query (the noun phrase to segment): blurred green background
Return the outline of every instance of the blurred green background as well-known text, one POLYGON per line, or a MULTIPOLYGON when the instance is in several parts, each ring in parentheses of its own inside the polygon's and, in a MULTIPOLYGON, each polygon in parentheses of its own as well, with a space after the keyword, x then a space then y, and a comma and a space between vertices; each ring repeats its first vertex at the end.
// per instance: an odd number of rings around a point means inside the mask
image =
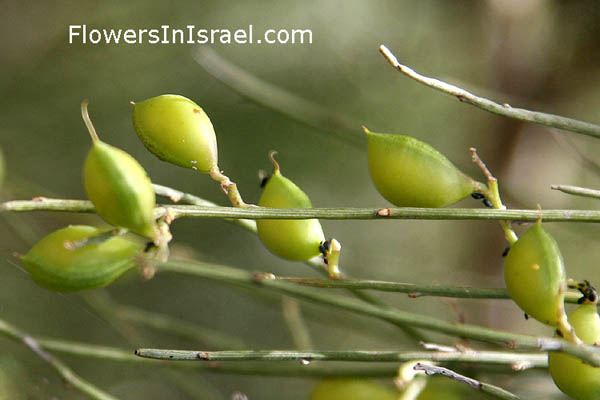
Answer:
MULTIPOLYGON (((422 73, 454 83, 501 102, 600 123, 600 6, 597 1, 506 0, 502 1, 246 1, 40 1, 24 2, 5 0, 0 17, 0 145, 6 157, 7 175, 0 197, 3 201, 36 197, 84 198, 80 168, 91 144, 78 110, 82 98, 90 99, 90 114, 102 139, 132 154, 147 170, 153 182, 174 187, 226 205, 227 199, 209 177, 161 162, 145 150, 132 129, 130 102, 165 93, 182 94, 199 103, 210 117, 218 135, 220 166, 238 185, 246 201, 257 202, 260 193, 257 170, 271 168, 266 154, 276 148, 283 173, 304 189, 317 207, 387 206, 370 181, 360 123, 375 131, 409 134, 432 144, 464 171, 479 178, 481 173, 470 163, 469 146, 475 146, 499 180, 508 207, 597 208, 599 203, 550 191, 553 182, 598 188, 597 142, 589 138, 493 116, 417 84, 392 69, 377 51, 383 42, 405 63, 422 73), (206 71, 192 56, 199 48, 189 45, 68 45, 68 25, 87 24, 89 28, 153 28, 159 26, 238 29, 253 24, 254 30, 311 28, 314 43, 301 45, 213 45, 212 51, 252 75, 314 103, 335 122, 340 114, 355 122, 344 125, 324 122, 319 130, 298 121, 311 119, 304 109, 288 110, 295 120, 241 95, 206 71)), ((293 343, 282 316, 280 298, 165 273, 146 283, 133 276, 90 296, 57 294, 38 287, 20 267, 12 252, 23 253, 42 236, 69 223, 101 223, 96 216, 55 213, 2 214, 0 218, 0 316, 31 334, 134 349, 138 347, 217 349, 208 342, 186 340, 133 324, 120 325, 89 303, 107 296, 120 303, 171 315, 244 341, 248 349, 292 349, 293 343)), ((503 234, 495 222, 396 221, 390 222, 322 221, 326 234, 343 242, 342 267, 351 276, 407 282, 502 287, 503 234)), ((239 390, 252 399, 305 399, 317 382, 310 379, 211 374, 206 372, 173 372, 163 367, 144 367, 63 356, 78 373, 114 395, 127 399, 226 399, 239 390)), ((222 221, 177 220, 172 227, 174 253, 251 270, 269 271, 281 275, 316 276, 306 265, 284 261, 269 253, 254 236, 222 221)), ((317 349, 404 349, 415 348, 398 329, 380 321, 314 305, 301 305, 317 349)), ((378 296, 391 304, 410 311, 512 331, 548 335, 552 331, 533 320, 525 321, 519 309, 509 301, 454 301, 387 294, 378 296)), ((29 399, 79 399, 83 396, 63 384, 55 372, 25 346, 0 338, 0 397, 29 399)), ((597 282, 598 226, 554 223, 546 226, 559 242, 571 277, 597 282)), ((563 398, 544 372, 484 371, 478 376, 532 399, 563 398)), ((427 338, 451 344, 454 339, 428 334, 427 338)), ((468 198, 458 206, 481 207, 480 203, 468 198)))

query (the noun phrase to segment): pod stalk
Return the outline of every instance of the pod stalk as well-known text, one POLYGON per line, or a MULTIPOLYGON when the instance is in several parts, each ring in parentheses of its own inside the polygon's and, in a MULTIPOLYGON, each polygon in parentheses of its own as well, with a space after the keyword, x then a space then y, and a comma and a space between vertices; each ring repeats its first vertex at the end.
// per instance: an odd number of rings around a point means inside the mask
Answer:
MULTIPOLYGON (((480 168, 487 179, 487 186, 479 182, 475 182, 475 186, 476 190, 484 195, 486 199, 490 201, 493 208, 500 210, 505 210, 506 206, 502 202, 499 191, 498 180, 495 178, 477 153, 476 148, 472 147, 469 149, 472 157, 472 162, 476 164, 480 168)), ((506 240, 512 245, 517 242, 518 238, 517 234, 514 231, 511 226, 511 221, 499 221, 499 223, 504 232, 506 240)))
POLYGON ((218 166, 214 166, 209 170, 209 174, 211 178, 220 183, 222 191, 228 196, 233 206, 239 208, 252 207, 252 204, 248 204, 244 202, 238 189, 236 184, 230 180, 230 178, 222 173, 218 166))
MULTIPOLYGON (((578 345, 584 344, 582 340, 577 336, 575 330, 570 323, 567 316, 564 305, 564 301, 563 296, 557 296, 557 309, 559 313, 559 318, 557 322, 557 330, 564 339, 569 342, 578 345)), ((563 293, 566 289, 565 288, 566 285, 563 285, 560 289, 563 293)))

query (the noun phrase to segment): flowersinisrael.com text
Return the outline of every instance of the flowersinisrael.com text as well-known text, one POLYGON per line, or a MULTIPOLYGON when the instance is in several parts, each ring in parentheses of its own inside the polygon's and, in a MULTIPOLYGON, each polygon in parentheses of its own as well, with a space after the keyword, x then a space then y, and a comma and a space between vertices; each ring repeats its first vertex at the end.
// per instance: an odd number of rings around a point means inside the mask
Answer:
POLYGON ((254 31, 252 24, 246 28, 234 29, 208 29, 198 28, 194 25, 188 25, 184 28, 174 28, 169 25, 162 25, 158 28, 137 29, 89 28, 85 25, 69 25, 68 38, 69 44, 79 43, 86 44, 223 44, 312 44, 312 31, 308 29, 267 29, 261 34, 254 31))

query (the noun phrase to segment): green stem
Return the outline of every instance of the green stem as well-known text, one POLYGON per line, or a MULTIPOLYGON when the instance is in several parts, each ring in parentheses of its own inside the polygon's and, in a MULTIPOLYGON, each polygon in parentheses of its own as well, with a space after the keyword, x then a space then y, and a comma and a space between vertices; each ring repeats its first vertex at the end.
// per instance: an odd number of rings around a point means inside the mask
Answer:
MULTIPOLYGON (((153 360, 137 357, 131 350, 70 341, 39 338, 34 338, 41 349, 66 355, 82 357, 104 361, 108 361, 138 365, 165 367, 225 374, 264 376, 287 376, 317 378, 338 377, 394 377, 398 371, 396 366, 387 366, 365 367, 364 365, 352 366, 345 365, 334 368, 330 366, 312 365, 308 368, 300 363, 292 365, 265 365, 249 363, 240 364, 206 363, 160 363, 153 360)), ((12 332, 15 328, 0 320, 0 333, 13 339, 12 332)))
POLYGON ((505 390, 499 387, 464 376, 446 368, 422 363, 417 363, 413 369, 423 371, 428 375, 434 375, 439 374, 465 384, 474 389, 490 395, 499 399, 510 400, 519 400, 520 398, 512 393, 505 390))
POLYGON ((63 379, 75 388, 86 395, 90 398, 98 400, 116 400, 118 399, 103 391, 79 376, 70 368, 60 360, 52 355, 48 354, 44 349, 44 345, 39 341, 35 339, 3 320, 0 320, 0 334, 10 339, 24 344, 56 370, 63 379))
MULTIPOLYGON (((470 208, 415 208, 411 207, 397 208, 336 208, 288 209, 259 207, 247 208, 201 206, 185 205, 159 205, 155 211, 155 215, 160 216, 164 215, 167 209, 171 209, 177 218, 238 219, 309 219, 350 220, 416 220, 504 220, 528 222, 535 222, 541 217, 544 222, 580 222, 595 223, 600 222, 600 210, 583 210, 551 209, 543 210, 515 209, 505 210, 470 208)), ((62 212, 89 213, 95 212, 91 202, 83 200, 53 199, 41 198, 37 200, 14 200, 0 204, 0 212, 58 211, 62 212)))
MULTIPOLYGON (((322 288, 343 289, 370 290, 389 292, 407 293, 412 298, 427 296, 431 296, 472 299, 510 299, 507 289, 502 288, 486 288, 464 287, 432 285, 421 285, 408 283, 385 281, 353 279, 347 278, 339 280, 335 280, 311 278, 281 277, 276 276, 277 280, 293 283, 298 285, 322 288)), ((576 304, 581 295, 580 293, 572 291, 564 293, 566 302, 576 304)))
POLYGON ((389 307, 383 307, 358 301, 351 298, 324 293, 319 290, 308 288, 271 278, 269 274, 253 274, 246 271, 225 266, 198 262, 188 262, 168 261, 170 262, 157 264, 159 271, 170 271, 236 285, 256 285, 285 294, 320 304, 324 304, 386 321, 399 326, 409 326, 415 328, 420 328, 485 342, 503 344, 513 348, 564 352, 579 358, 595 366, 600 366, 600 348, 588 345, 576 345, 561 339, 545 337, 536 337, 506 332, 468 324, 458 324, 419 314, 411 313, 389 307))
POLYGON ((600 190, 596 190, 582 187, 566 185, 551 185, 551 189, 560 191, 569 194, 585 197, 600 199, 600 190))
POLYGON ((477 96, 463 89, 439 80, 421 75, 405 65, 400 64, 392 52, 386 46, 380 45, 380 51, 392 66, 410 78, 427 86, 455 97, 460 101, 477 107, 489 112, 499 115, 527 122, 543 125, 590 136, 600 138, 600 126, 593 124, 577 120, 556 115, 539 112, 518 108, 514 108, 507 104, 499 104, 485 98, 477 96))
POLYGON ((139 357, 175 361, 309 361, 335 361, 358 362, 405 362, 413 360, 425 360, 441 362, 477 363, 515 366, 516 365, 526 365, 530 368, 547 368, 547 355, 538 353, 514 353, 495 351, 477 351, 429 352, 425 351, 415 352, 383 351, 305 351, 283 350, 218 351, 214 352, 141 348, 134 353, 139 357))

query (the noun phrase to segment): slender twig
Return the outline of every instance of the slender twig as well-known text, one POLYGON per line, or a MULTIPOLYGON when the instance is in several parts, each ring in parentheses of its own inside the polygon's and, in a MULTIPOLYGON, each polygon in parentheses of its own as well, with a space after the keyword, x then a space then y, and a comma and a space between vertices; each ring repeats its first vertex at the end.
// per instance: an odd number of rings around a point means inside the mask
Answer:
POLYGON ((600 197, 600 190, 596 190, 582 187, 567 185, 551 185, 551 189, 560 191, 569 194, 586 197, 594 198, 599 199, 600 197))
POLYGON ((75 388, 86 395, 90 398, 98 400, 116 400, 118 399, 103 391, 79 376, 70 368, 60 360, 54 356, 46 352, 42 343, 11 325, 4 320, 0 320, 0 334, 10 339, 24 344, 56 370, 63 379, 75 388))
POLYGON ((577 345, 561 339, 545 337, 536 337, 501 331, 469 324, 458 324, 419 314, 407 312, 391 307, 383 307, 358 301, 354 299, 342 296, 334 295, 310 288, 273 279, 271 274, 254 274, 247 271, 226 266, 197 262, 169 261, 169 262, 157 264, 158 270, 175 272, 230 284, 247 286, 256 285, 298 298, 321 304, 331 306, 380 319, 399 326, 410 326, 475 340, 506 345, 513 348, 564 352, 579 358, 595 366, 600 366, 600 348, 588 345, 577 345))
MULTIPOLYGON (((544 222, 582 222, 595 223, 600 222, 600 210, 579 210, 557 209, 540 210, 518 209, 507 210, 458 208, 414 208, 410 207, 398 208, 315 208, 307 209, 254 207, 250 208, 222 207, 183 205, 161 205, 156 208, 155 215, 160 217, 170 210, 175 218, 239 219, 308 219, 353 220, 404 219, 415 220, 505 220, 531 222, 535 222, 541 217, 544 222)), ((0 212, 60 211, 64 212, 87 213, 95 212, 90 201, 81 200, 53 199, 41 198, 37 200, 14 200, 0 204, 0 212)))
POLYGON ((199 351, 141 348, 136 350, 135 354, 144 358, 179 361, 317 361, 380 362, 404 362, 412 360, 426 360, 440 362, 452 362, 506 365, 511 366, 522 363, 527 363, 533 368, 545 368, 547 364, 547 356, 540 353, 515 353, 495 351, 441 352, 429 352, 425 351, 415 352, 383 351, 311 351, 277 350, 219 351, 213 352, 199 351))
POLYGON ((90 201, 82 200, 58 199, 53 199, 42 197, 38 197, 31 200, 16 200, 10 201, 0 204, 0 212, 13 211, 13 212, 36 211, 55 211, 81 213, 91 213, 95 212, 93 205, 90 201))
MULTIPOLYGON (((311 287, 339 289, 354 289, 406 293, 412 298, 427 296, 432 296, 471 299, 510 299, 507 289, 502 288, 484 288, 434 285, 421 285, 408 283, 385 281, 353 279, 347 278, 339 280, 334 280, 314 278, 281 277, 276 275, 276 279, 283 281, 311 287)), ((565 293, 565 298, 566 302, 576 304, 581 296, 578 292, 571 291, 565 293)))
MULTIPOLYGON (((394 377, 397 372, 397 366, 378 366, 366 367, 362 365, 344 365, 333 368, 327 366, 311 365, 309 369, 301 363, 269 365, 252 363, 246 363, 242 364, 213 362, 209 363, 164 363, 135 356, 131 350, 71 341, 47 339, 43 338, 32 339, 44 350, 71 356, 83 357, 92 359, 130 364, 196 370, 225 374, 230 374, 264 376, 291 376, 315 378, 338 377, 394 377)), ((22 340, 13 336, 14 328, 1 321, 0 326, 0 333, 16 340, 22 340), (6 332, 6 325, 10 327, 6 332)))
POLYGON ((434 375, 439 374, 465 384, 472 388, 488 394, 499 399, 510 400, 519 400, 519 397, 499 387, 464 376, 446 368, 422 363, 417 363, 413 369, 423 371, 428 375, 434 375))
POLYGON ((600 126, 594 124, 573 119, 551 114, 539 112, 518 108, 514 108, 507 104, 499 104, 485 98, 477 96, 463 89, 439 80, 421 75, 405 65, 400 64, 394 54, 385 46, 381 44, 380 51, 392 66, 410 78, 427 86, 455 97, 460 101, 477 107, 489 112, 506 117, 565 130, 590 136, 600 138, 600 126))

